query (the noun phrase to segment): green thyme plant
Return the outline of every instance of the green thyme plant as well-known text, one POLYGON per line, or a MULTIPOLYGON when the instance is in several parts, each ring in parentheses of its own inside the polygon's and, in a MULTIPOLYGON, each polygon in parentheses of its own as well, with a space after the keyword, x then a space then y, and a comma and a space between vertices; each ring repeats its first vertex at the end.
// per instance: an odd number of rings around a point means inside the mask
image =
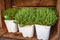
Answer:
POLYGON ((34 16, 33 18, 34 14, 34 9, 33 9, 26 7, 25 8, 21 8, 17 13, 15 17, 16 23, 20 25, 21 26, 27 25, 31 25, 35 23, 33 23, 34 20, 34 16))
POLYGON ((53 8, 45 7, 41 7, 43 8, 38 8, 36 9, 35 18, 35 24, 45 25, 49 26, 54 25, 57 19, 57 14, 55 13, 57 13, 55 9, 53 8))
POLYGON ((15 15, 18 10, 17 8, 12 8, 5 10, 2 12, 2 16, 3 15, 5 20, 14 20, 15 15))

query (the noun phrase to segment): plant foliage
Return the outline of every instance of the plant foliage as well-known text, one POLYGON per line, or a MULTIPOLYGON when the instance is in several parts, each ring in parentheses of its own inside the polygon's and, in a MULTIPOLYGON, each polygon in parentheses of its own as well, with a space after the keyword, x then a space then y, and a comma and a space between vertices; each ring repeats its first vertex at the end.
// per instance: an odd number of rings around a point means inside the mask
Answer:
POLYGON ((57 19, 57 15, 56 12, 57 14, 56 9, 47 7, 41 7, 43 8, 37 8, 36 11, 35 15, 36 13, 35 20, 35 24, 45 25, 49 26, 54 25, 57 19))
POLYGON ((32 9, 25 7, 27 8, 21 8, 17 13, 15 17, 16 23, 20 25, 21 26, 22 24, 22 26, 26 25, 30 25, 34 24, 34 11, 35 13, 34 9, 32 9))
POLYGON ((57 14, 56 9, 47 7, 37 8, 32 8, 24 7, 26 8, 21 8, 17 13, 15 17, 16 23, 20 25, 20 26, 23 25, 21 26, 28 25, 37 24, 41 25, 45 25, 49 26, 54 25, 57 19, 57 15, 56 12, 57 14))
POLYGON ((17 8, 12 8, 5 10, 2 12, 2 16, 3 15, 5 20, 14 20, 15 15, 18 10, 17 8))

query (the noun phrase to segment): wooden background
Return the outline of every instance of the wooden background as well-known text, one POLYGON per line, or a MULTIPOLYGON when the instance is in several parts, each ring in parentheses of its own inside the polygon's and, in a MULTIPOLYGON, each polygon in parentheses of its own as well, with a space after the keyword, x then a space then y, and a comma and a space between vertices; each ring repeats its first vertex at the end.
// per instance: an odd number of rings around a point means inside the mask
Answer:
POLYGON ((12 0, 12 6, 55 6, 56 4, 56 0, 12 0))
MULTIPOLYGON (((58 13, 58 20, 57 23, 54 26, 52 26, 49 40, 60 40, 58 38, 59 37, 59 31, 60 29, 59 29, 60 27, 59 27, 60 26, 60 17, 59 16, 60 16, 59 12, 60 13, 59 10, 60 10, 60 8, 59 8, 60 6, 59 6, 60 5, 60 1, 59 0, 0 0, 0 29, 3 29, 2 31, 0 31, 0 37, 16 38, 16 39, 21 39, 21 38, 19 38, 20 36, 19 37, 18 36, 16 36, 17 34, 13 34, 12 33, 10 34, 10 33, 7 33, 6 26, 4 25, 4 22, 2 16, 1 16, 1 10, 3 9, 4 10, 12 7, 55 7, 57 9, 57 13, 58 13), (10 36, 10 35, 13 35, 13 36, 10 36), (1 28, 1 27, 3 27, 1 28), (5 33, 5 34, 4 33, 5 33), (4 34, 4 35, 3 34, 4 34), (6 35, 7 35, 7 36, 6 35), (18 38, 17 37, 18 37, 18 38)), ((36 38, 30 38, 31 39, 27 38, 27 40, 36 40, 36 38)), ((23 38, 24 39, 24 38, 23 38)))
POLYGON ((57 2, 57 0, 5 0, 6 8, 6 9, 10 7, 28 7, 26 6, 31 7, 41 7, 44 6, 42 7, 46 6, 55 7, 57 2))

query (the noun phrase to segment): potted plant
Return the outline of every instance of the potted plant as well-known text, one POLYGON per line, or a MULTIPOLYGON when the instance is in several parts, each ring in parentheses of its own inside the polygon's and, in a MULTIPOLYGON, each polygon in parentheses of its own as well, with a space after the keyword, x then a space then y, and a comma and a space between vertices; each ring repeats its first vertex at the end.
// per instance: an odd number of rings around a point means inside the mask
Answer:
POLYGON ((38 8, 36 9, 35 18, 35 25, 37 37, 38 39, 47 40, 48 40, 50 32, 51 25, 52 27, 56 22, 57 18, 56 11, 54 8, 51 8, 47 7, 49 8, 45 7, 40 7, 42 8, 38 8))
POLYGON ((16 23, 18 24, 19 32, 21 32, 24 38, 25 37, 33 37, 34 30, 33 21, 34 21, 33 17, 33 13, 34 13, 33 9, 32 9, 25 7, 26 8, 21 8, 18 12, 15 17, 16 23))
POLYGON ((8 32, 14 32, 12 33, 17 32, 17 24, 13 22, 16 20, 14 18, 16 13, 18 9, 16 8, 9 8, 11 9, 4 10, 2 14, 4 17, 4 19, 8 32))

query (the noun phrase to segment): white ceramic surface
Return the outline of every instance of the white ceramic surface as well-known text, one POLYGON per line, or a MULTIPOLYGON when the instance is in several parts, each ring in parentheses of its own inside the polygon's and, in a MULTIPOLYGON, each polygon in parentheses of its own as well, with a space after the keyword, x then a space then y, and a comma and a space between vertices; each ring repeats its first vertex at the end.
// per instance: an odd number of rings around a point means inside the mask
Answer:
POLYGON ((17 32, 17 24, 14 23, 14 20, 5 20, 5 22, 8 32, 13 32, 11 33, 17 32))
POLYGON ((41 40, 40 39, 44 40, 48 40, 49 38, 50 30, 51 26, 47 26, 39 25, 35 25, 37 37, 37 39, 41 40))
POLYGON ((19 30, 19 32, 21 32, 24 38, 25 37, 33 37, 34 31, 34 26, 32 25, 28 25, 23 27, 18 26, 19 30))

